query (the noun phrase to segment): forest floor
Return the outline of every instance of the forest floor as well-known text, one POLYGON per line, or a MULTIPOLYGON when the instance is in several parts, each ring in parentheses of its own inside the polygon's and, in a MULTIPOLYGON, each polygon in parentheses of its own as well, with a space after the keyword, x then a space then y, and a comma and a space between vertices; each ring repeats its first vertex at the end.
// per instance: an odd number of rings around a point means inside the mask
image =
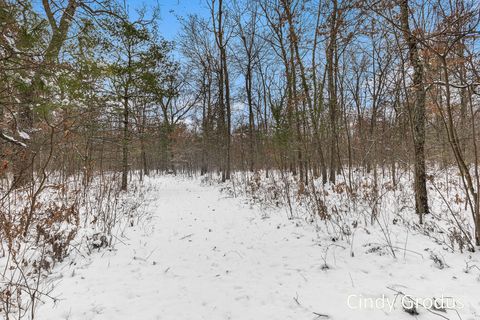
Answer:
POLYGON ((301 219, 287 219, 284 209, 264 210, 252 205, 244 198, 232 198, 221 192, 219 187, 201 185, 199 180, 170 176, 150 179, 157 186, 149 196, 153 199, 148 205, 148 217, 141 223, 125 230, 114 250, 102 249, 86 257, 64 262, 56 267, 50 278, 58 282, 50 295, 57 298, 57 302, 47 301, 38 309, 38 319, 105 320, 164 319, 169 320, 196 319, 267 319, 412 319, 411 315, 404 311, 402 301, 408 308, 410 299, 401 296, 399 291, 424 304, 411 311, 420 319, 480 319, 480 253, 449 253, 424 236, 407 232, 400 226, 392 225, 389 230, 393 244, 398 252, 394 259, 381 244, 385 242, 380 232, 365 229, 357 230, 353 242, 337 241, 328 235, 316 232, 314 226, 301 219), (429 305, 435 297, 439 301, 443 295, 447 310, 437 310, 429 305))

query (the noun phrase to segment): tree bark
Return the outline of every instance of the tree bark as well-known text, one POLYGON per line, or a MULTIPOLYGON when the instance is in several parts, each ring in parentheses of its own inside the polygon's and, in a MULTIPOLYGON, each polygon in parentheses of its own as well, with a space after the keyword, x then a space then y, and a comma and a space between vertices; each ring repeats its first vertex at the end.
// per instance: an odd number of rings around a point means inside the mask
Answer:
POLYGON ((424 80, 424 67, 420 57, 418 46, 418 41, 412 33, 410 28, 409 19, 409 5, 408 0, 399 0, 400 10, 400 19, 403 35, 408 46, 410 62, 413 68, 413 85, 415 94, 415 98, 412 118, 414 151, 414 158, 415 176, 414 180, 415 202, 416 211, 419 216, 419 223, 423 224, 423 216, 429 212, 427 191, 426 186, 426 176, 424 148, 425 142, 425 110, 426 94, 424 80))
POLYGON ((327 66, 327 82, 329 101, 330 129, 331 133, 330 142, 330 157, 329 180, 331 183, 335 183, 336 179, 337 147, 336 149, 337 139, 337 101, 335 85, 336 72, 335 63, 334 61, 337 43, 337 34, 338 28, 337 24, 338 4, 338 0, 333 0, 333 7, 331 16, 329 41, 326 54, 327 66))

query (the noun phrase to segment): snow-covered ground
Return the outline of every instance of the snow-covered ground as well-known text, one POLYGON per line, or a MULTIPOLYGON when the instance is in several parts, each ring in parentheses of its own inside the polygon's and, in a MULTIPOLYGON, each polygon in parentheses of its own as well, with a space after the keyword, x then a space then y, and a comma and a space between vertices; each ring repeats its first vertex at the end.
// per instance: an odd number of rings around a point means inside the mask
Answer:
POLYGON ((285 209, 263 211, 258 206, 250 206, 246 199, 230 197, 214 186, 202 186, 199 181, 176 177, 157 177, 152 182, 158 187, 148 196, 154 199, 148 206, 149 218, 125 230, 112 251, 103 249, 85 258, 76 257, 74 264, 66 262, 56 267, 50 278, 60 279, 51 295, 59 298, 56 303, 48 301, 39 308, 37 319, 55 319, 86 320, 163 319, 168 320, 195 319, 269 319, 408 319, 413 318, 402 309, 402 299, 407 305, 410 300, 397 294, 402 292, 428 305, 434 297, 438 300, 443 296, 447 307, 455 300, 456 308, 445 311, 418 307, 418 319, 480 319, 480 253, 449 253, 424 236, 408 232, 403 226, 392 225, 390 231, 397 258, 388 255, 383 234, 377 230, 357 229, 352 242, 337 241, 327 234, 316 232, 313 226, 301 219, 287 220, 285 209), (442 261, 433 262, 430 252, 434 252, 442 261))

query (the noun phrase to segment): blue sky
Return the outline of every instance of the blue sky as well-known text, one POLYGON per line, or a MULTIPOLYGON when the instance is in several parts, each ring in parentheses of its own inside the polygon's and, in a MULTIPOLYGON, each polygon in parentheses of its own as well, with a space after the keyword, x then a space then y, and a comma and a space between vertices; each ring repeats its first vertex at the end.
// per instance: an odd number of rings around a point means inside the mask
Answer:
POLYGON ((150 7, 156 6, 158 4, 160 8, 161 20, 159 23, 161 35, 168 40, 174 40, 181 26, 177 18, 179 16, 185 16, 189 14, 194 14, 196 13, 202 16, 208 15, 208 9, 205 0, 125 0, 131 9, 137 8, 143 5, 150 7))

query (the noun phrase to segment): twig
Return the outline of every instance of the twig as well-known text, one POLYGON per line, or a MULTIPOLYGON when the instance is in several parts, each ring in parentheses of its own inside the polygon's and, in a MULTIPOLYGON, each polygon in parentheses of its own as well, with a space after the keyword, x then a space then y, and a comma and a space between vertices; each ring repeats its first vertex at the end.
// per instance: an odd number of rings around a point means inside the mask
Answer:
POLYGON ((192 236, 193 234, 194 233, 190 234, 189 234, 179 239, 179 240, 183 240, 192 236))
POLYGON ((316 313, 318 312, 314 312, 312 313, 318 317, 316 318, 320 318, 322 317, 326 318, 330 318, 330 316, 326 314, 316 313))

